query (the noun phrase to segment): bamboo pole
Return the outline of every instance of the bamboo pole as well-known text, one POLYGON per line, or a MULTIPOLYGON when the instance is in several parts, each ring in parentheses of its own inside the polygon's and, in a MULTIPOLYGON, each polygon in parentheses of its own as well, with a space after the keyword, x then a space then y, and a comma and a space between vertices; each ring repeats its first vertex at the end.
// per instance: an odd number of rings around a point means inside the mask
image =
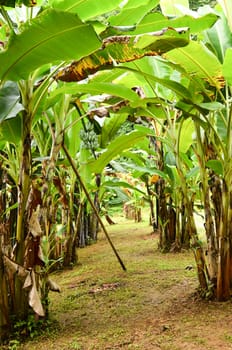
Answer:
POLYGON ((98 212, 92 200, 84 183, 82 180, 80 175, 71 156, 70 155, 68 150, 64 143, 63 143, 62 147, 73 170, 85 194, 95 214, 110 245, 120 264, 123 270, 126 271, 126 268, 115 247, 112 241, 98 212))

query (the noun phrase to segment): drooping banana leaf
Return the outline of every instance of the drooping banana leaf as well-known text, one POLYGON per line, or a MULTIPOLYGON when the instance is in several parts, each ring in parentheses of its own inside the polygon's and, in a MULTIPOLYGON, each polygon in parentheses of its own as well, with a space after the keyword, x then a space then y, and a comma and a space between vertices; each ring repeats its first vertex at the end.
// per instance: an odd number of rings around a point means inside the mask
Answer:
POLYGON ((31 21, 30 25, 19 35, 13 34, 6 50, 0 53, 0 80, 12 80, 16 81, 20 79, 27 79, 30 73, 44 64, 76 59, 78 60, 90 54, 96 50, 101 46, 101 41, 97 36, 93 28, 88 24, 83 23, 75 14, 48 9, 31 21))
POLYGON ((117 85, 112 83, 91 83, 91 82, 88 84, 81 84, 73 83, 65 84, 61 87, 60 88, 55 90, 51 95, 51 99, 52 99, 59 95, 64 93, 69 94, 75 95, 83 93, 88 93, 93 95, 97 95, 105 93, 113 96, 117 96, 122 98, 131 102, 139 102, 139 96, 133 91, 125 86, 121 85, 117 85))
MULTIPOLYGON (((189 28, 190 33, 197 33, 209 28, 213 26, 218 19, 217 14, 209 13, 203 16, 195 18, 188 15, 185 15, 179 18, 169 19, 160 13, 156 12, 157 13, 151 13, 147 14, 139 24, 133 29, 133 34, 139 34, 151 32, 160 30, 165 27, 180 28, 189 28)), ((108 31, 111 30, 112 35, 116 35, 116 34, 121 28, 109 28, 108 31), (114 29, 114 33, 113 30, 114 29)), ((131 32, 127 32, 128 35, 131 32)))
POLYGON ((195 41, 191 41, 186 48, 178 48, 172 51, 165 54, 166 58, 182 66, 190 75, 194 75, 204 79, 212 86, 216 87, 219 89, 224 86, 224 80, 222 76, 222 65, 218 59, 203 43, 199 43, 195 41))
POLYGON ((137 131, 137 130, 130 133, 131 134, 122 135, 113 140, 109 145, 106 151, 101 154, 98 159, 93 162, 89 163, 88 166, 91 170, 92 172, 97 173, 101 173, 105 166, 112 160, 117 156, 121 154, 122 151, 128 149, 134 145, 138 141, 143 138, 147 135, 147 130, 143 131, 141 130, 137 131))
POLYGON ((128 62, 147 56, 153 56, 160 55, 177 47, 181 47, 186 46, 189 42, 189 37, 188 28, 183 29, 165 28, 157 32, 141 34, 135 36, 133 35, 115 36, 109 37, 103 40, 103 45, 102 49, 78 61, 74 62, 69 66, 58 73, 56 77, 58 80, 67 81, 79 81, 96 72, 103 69, 108 69, 120 63, 128 62))

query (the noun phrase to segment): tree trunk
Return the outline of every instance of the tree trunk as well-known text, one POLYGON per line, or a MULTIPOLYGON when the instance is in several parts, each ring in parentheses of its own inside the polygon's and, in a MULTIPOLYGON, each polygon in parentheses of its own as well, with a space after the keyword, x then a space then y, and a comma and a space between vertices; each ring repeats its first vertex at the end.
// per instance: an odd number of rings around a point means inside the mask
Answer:
POLYGON ((157 198, 158 196, 157 205, 158 229, 160 234, 159 247, 163 252, 166 252, 170 250, 171 245, 169 241, 168 240, 168 219, 169 221, 168 215, 166 199, 165 192, 165 183, 163 179, 160 179, 156 186, 157 190, 157 198))
POLYGON ((0 344, 8 337, 10 326, 9 310, 8 299, 8 287, 6 278, 6 274, 3 260, 2 247, 2 238, 0 235, 0 344))
POLYGON ((149 185, 148 180, 147 176, 145 182, 148 198, 150 209, 150 218, 152 227, 154 233, 157 230, 158 226, 157 220, 155 215, 155 211, 154 204, 152 196, 152 192, 149 185))
MULTIPOLYGON (((16 242, 17 240, 16 253, 16 263, 22 266, 24 265, 25 241, 28 231, 28 222, 29 218, 27 206, 31 183, 31 116, 24 110, 22 120, 23 120, 23 124, 22 128, 23 132, 22 139, 22 153, 20 163, 20 168, 18 188, 18 206, 17 225, 16 242)), ((28 312, 29 307, 28 306, 27 295, 23 287, 23 282, 15 274, 15 298, 14 313, 18 319, 26 319, 28 312)))
MULTIPOLYGON (((230 298, 231 272, 231 265, 230 267, 231 259, 231 248, 230 244, 231 240, 231 205, 232 207, 231 200, 231 194, 225 180, 223 184, 222 203, 222 219, 220 223, 219 240, 218 268, 217 281, 217 293, 216 291, 217 299, 220 301, 228 300, 230 298)), ((230 179, 228 183, 231 181, 230 179)))

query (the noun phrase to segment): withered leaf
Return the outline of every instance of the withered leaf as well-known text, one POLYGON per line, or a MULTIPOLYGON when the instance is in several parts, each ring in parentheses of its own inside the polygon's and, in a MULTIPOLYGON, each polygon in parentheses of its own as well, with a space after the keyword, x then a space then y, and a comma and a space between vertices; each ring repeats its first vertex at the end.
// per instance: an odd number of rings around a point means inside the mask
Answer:
POLYGON ((98 71, 111 68, 115 64, 124 63, 136 60, 146 56, 154 56, 161 55, 164 53, 177 47, 182 47, 188 44, 189 41, 186 35, 188 28, 165 28, 157 32, 134 35, 119 35, 108 37, 103 40, 102 48, 96 52, 90 55, 72 63, 72 64, 58 72, 55 79, 68 82, 75 81, 80 81, 97 72, 98 71))

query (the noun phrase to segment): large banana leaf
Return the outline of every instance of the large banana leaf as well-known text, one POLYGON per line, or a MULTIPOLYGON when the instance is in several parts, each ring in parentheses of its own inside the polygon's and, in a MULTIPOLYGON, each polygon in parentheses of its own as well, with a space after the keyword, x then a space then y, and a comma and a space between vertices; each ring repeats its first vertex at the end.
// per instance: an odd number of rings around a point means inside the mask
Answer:
POLYGON ((231 71, 232 63, 232 48, 228 48, 230 49, 227 49, 224 62, 223 65, 223 74, 228 84, 232 86, 232 69, 231 71))
POLYGON ((69 150, 70 155, 75 159, 76 155, 80 148, 80 143, 81 141, 79 137, 76 136, 80 134, 80 131, 82 127, 81 121, 77 121, 76 110, 72 109, 73 110, 69 111, 68 115, 66 118, 66 125, 67 130, 65 133, 64 137, 65 143, 67 146, 69 150))
POLYGON ((57 95, 64 94, 64 93, 69 94, 76 95, 82 93, 88 93, 94 95, 98 95, 104 93, 114 96, 117 96, 134 103, 139 103, 140 100, 138 95, 133 91, 125 86, 121 85, 117 85, 112 83, 91 83, 91 82, 88 84, 81 84, 73 83, 65 84, 60 88, 55 90, 51 95, 51 99, 55 98, 57 95))
POLYGON ((195 128, 194 123, 192 119, 188 118, 189 119, 184 120, 181 130, 179 142, 179 152, 184 153, 186 153, 189 149, 192 144, 193 144, 193 133, 195 132, 195 128))
POLYGON ((219 20, 217 21, 213 27, 205 31, 204 34, 208 43, 209 43, 213 51, 220 61, 222 63, 224 59, 226 49, 231 47, 232 45, 232 41, 231 32, 227 21, 224 15, 222 13, 221 16, 219 20))
POLYGON ((146 14, 157 6, 159 2, 159 0, 153 0, 139 1, 131 0, 127 2, 127 3, 123 8, 121 12, 118 15, 110 17, 109 20, 110 25, 116 26, 120 26, 127 25, 125 26, 133 25, 137 24, 146 14))
POLYGON ((97 173, 101 173, 106 165, 117 156, 121 154, 122 152, 123 151, 130 148, 140 140, 140 139, 144 138, 147 134, 147 130, 143 131, 141 130, 137 130, 130 133, 131 134, 122 135, 118 137, 110 143, 106 151, 101 154, 98 159, 88 165, 92 172, 97 173))
POLYGON ((147 56, 152 56, 161 55, 164 53, 177 47, 181 47, 186 46, 189 42, 189 34, 187 29, 164 28, 158 32, 147 33, 135 36, 133 35, 115 36, 104 39, 103 44, 103 49, 100 50, 72 64, 66 68, 57 75, 57 79, 65 81, 79 81, 96 72, 102 69, 108 69, 117 63, 129 62, 147 56))
POLYGON ((110 119, 105 119, 101 132, 100 141, 101 147, 103 148, 107 147, 107 146, 112 139, 114 138, 116 133, 124 122, 125 122, 128 117, 128 114, 124 113, 120 113, 119 115, 114 115, 109 118, 110 119))
MULTIPOLYGON (((154 75, 149 74, 140 70, 124 66, 117 68, 125 71, 129 71, 142 76, 150 80, 158 83, 166 88, 171 90, 172 91, 181 99, 185 100, 189 103, 194 100, 194 95, 193 97, 192 91, 187 88, 182 84, 176 81, 170 80, 171 79, 166 79, 158 78, 154 75)), ((145 102, 147 101, 142 99, 141 101, 145 102)))
POLYGON ((5 144, 5 142, 8 142, 14 144, 18 146, 20 142, 21 138, 21 119, 18 115, 14 118, 8 119, 1 123, 0 128, 0 148, 2 148, 5 144))
POLYGON ((189 7, 189 1, 187 0, 180 0, 176 1, 170 0, 160 0, 160 4, 162 11, 162 13, 166 16, 177 16, 182 14, 181 8, 184 7, 188 9, 189 7))
POLYGON ((20 94, 17 86, 16 83, 12 82, 7 82, 1 90, 0 88, 0 124, 4 119, 8 118, 9 119, 15 117, 23 108, 22 104, 20 102, 20 94))
POLYGON ((0 53, 0 80, 16 80, 28 78, 29 74, 37 68, 47 63, 67 60, 78 59, 90 54, 101 46, 101 42, 91 26, 82 22, 75 14, 52 10, 48 10, 43 12, 31 22, 30 26, 25 29, 21 34, 12 36, 8 47, 6 51, 0 53))
POLYGON ((77 13, 79 17, 83 20, 87 20, 94 17, 110 12, 118 8, 121 2, 121 0, 109 0, 111 1, 105 0, 98 1, 94 0, 68 0, 70 1, 64 0, 63 1, 57 0, 52 0, 54 1, 50 1, 50 3, 54 9, 76 13, 77 13))
POLYGON ((188 27, 191 33, 196 33, 201 32, 206 29, 211 27, 218 20, 218 16, 216 14, 210 13, 200 17, 196 18, 186 15, 185 16, 169 20, 164 16, 160 13, 151 13, 146 16, 143 19, 136 27, 136 28, 133 32, 134 34, 138 34, 155 31, 161 30, 162 28, 169 27, 175 28, 188 27))
POLYGON ((232 0, 218 0, 218 2, 222 8, 226 17, 227 17, 228 22, 231 32, 232 30, 232 14, 231 10, 232 6, 232 0))
POLYGON ((185 48, 179 48, 165 54, 165 57, 169 60, 181 65, 190 75, 194 75, 207 81, 210 85, 218 88, 219 89, 223 87, 224 83, 222 76, 222 65, 218 59, 203 43, 199 43, 195 41, 191 41, 189 45, 185 48))

